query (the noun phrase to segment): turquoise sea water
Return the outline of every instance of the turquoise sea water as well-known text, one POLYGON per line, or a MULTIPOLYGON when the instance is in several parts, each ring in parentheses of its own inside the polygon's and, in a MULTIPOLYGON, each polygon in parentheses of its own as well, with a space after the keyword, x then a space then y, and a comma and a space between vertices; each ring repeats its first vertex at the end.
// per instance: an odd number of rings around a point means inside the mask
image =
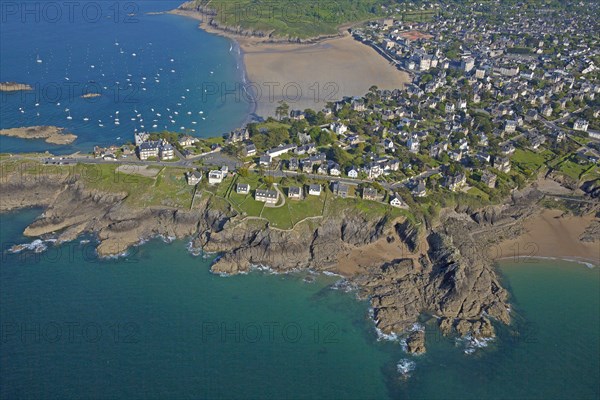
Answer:
MULTIPOLYGON (((75 150, 90 151, 93 146, 132 141, 134 130, 146 131, 175 130, 203 137, 218 136, 240 126, 252 111, 245 95, 238 90, 245 78, 239 50, 230 40, 198 30, 198 21, 174 15, 150 15, 146 13, 173 9, 181 2, 173 1, 115 2, 47 2, 21 1, 3 5, 0 28, 0 81, 14 81, 31 85, 35 90, 28 92, 1 93, 0 128, 40 125, 53 125, 66 128, 80 137, 71 146, 49 146, 53 153, 63 153, 75 150), (100 93, 100 98, 80 98, 84 93, 100 93)), ((0 151, 43 151, 49 147, 45 142, 0 137, 0 151)))
POLYGON ((329 288, 336 278, 320 276, 312 283, 305 282, 302 274, 283 276, 258 272, 236 277, 221 277, 208 273, 210 260, 189 255, 182 240, 167 244, 158 239, 130 251, 126 258, 100 261, 94 256, 93 243, 72 242, 37 254, 27 250, 15 255, 5 250, 14 244, 31 242, 19 233, 39 213, 39 209, 2 215, 1 234, 3 252, 0 273, 0 313, 1 317, 0 398, 195 398, 464 399, 598 399, 600 318, 599 310, 600 271, 571 263, 503 264, 502 271, 513 297, 515 324, 511 328, 499 327, 499 339, 472 354, 465 354, 465 345, 448 338, 441 338, 434 327, 427 325, 427 355, 409 358, 397 343, 379 341, 368 316, 367 303, 357 301, 354 295, 329 288), (404 379, 395 369, 401 359, 415 363, 409 377, 404 379))
MULTIPOLYGON (((14 255, 7 250, 14 244, 32 242, 20 233, 42 211, 36 209, 0 215, 1 264, 0 271, 0 398, 181 398, 476 399, 595 399, 599 398, 600 271, 575 264, 543 261, 516 265, 503 264, 502 271, 513 296, 515 323, 511 328, 498 327, 499 339, 471 354, 465 354, 465 344, 441 337, 432 324, 427 325, 427 355, 409 358, 397 343, 378 341, 365 302, 356 301, 354 294, 330 289, 336 278, 320 276, 312 283, 304 282, 304 274, 281 276, 257 272, 246 276, 222 278, 208 273, 210 260, 188 254, 184 240, 166 244, 158 239, 130 251, 129 256, 115 260, 97 260, 93 243, 72 242, 37 253, 27 250, 14 255), (407 379, 396 372, 399 360, 412 368, 407 379)), ((51 10, 30 13, 23 23, 21 14, 3 14, 0 29, 0 81, 17 81, 37 86, 33 94, 1 94, 0 128, 45 124, 63 126, 80 136, 72 146, 49 146, 53 152, 89 151, 93 145, 130 141, 134 129, 196 129, 195 136, 214 136, 236 127, 248 116, 250 105, 231 96, 202 95, 203 91, 225 83, 229 89, 244 80, 236 48, 226 39, 203 33, 193 20, 171 15, 148 15, 144 12, 172 9, 178 2, 136 2, 133 10, 124 2, 100 2, 103 17, 94 23, 93 10, 75 12, 73 23, 65 16, 53 24, 51 10), (86 84, 103 95, 88 101, 79 97, 86 84), (124 18, 135 10, 135 20, 124 18)), ((0 137, 0 152, 47 150, 46 143, 0 137)))

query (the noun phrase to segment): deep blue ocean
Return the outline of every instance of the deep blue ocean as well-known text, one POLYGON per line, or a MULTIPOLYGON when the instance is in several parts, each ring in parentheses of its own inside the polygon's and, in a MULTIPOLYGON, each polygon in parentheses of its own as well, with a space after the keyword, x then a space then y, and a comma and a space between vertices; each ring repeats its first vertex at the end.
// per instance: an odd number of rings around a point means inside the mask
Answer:
MULTIPOLYGON (((238 47, 231 40, 201 31, 196 20, 179 16, 147 14, 173 9, 181 3, 170 1, 123 1, 55 2, 24 1, 1 3, 0 46, 0 81, 30 84, 34 90, 26 92, 1 93, 0 129, 36 125, 62 126, 79 138, 70 146, 50 146, 51 152, 62 153, 78 150, 88 153, 94 146, 132 141, 134 131, 159 131, 167 129, 202 137, 218 136, 244 124, 252 108, 241 88, 244 81, 244 70, 238 47), (101 94, 97 97, 81 98, 87 93, 101 94)), ((49 146, 45 142, 0 137, 1 152, 46 150, 49 146)))
MULTIPOLYGON (((93 236, 56 246, 47 241, 15 254, 8 250, 15 244, 32 243, 21 233, 43 210, 35 209, 0 214, 0 399, 138 399, 234 398, 305 399, 598 399, 600 395, 600 270, 578 264, 540 260, 502 264, 500 271, 512 297, 514 324, 509 327, 498 326, 498 338, 480 349, 440 335, 433 320, 426 324, 428 353, 419 357, 407 356, 398 342, 380 341, 369 317, 368 303, 331 286, 340 278, 320 275, 308 283, 305 274, 277 275, 261 272, 235 277, 219 277, 208 272, 212 258, 189 254, 184 240, 166 244, 160 238, 130 250, 126 258, 98 260, 93 236)), ((0 81, 14 81, 35 86, 33 93, 1 94, 0 128, 36 125, 61 125, 80 137, 70 146, 50 146, 42 142, 0 137, 0 152, 52 151, 56 153, 91 150, 92 145, 131 141, 134 130, 180 130, 204 137, 219 135, 242 124, 253 109, 241 95, 219 95, 245 79, 235 43, 197 29, 197 21, 177 16, 145 14, 175 8, 178 2, 79 2, 70 21, 67 2, 16 2, 17 12, 1 1, 0 48, 0 81), (51 3, 62 8, 63 17, 55 22, 51 7, 35 9, 51 3), (82 99, 85 89, 102 95, 92 99, 82 99)))

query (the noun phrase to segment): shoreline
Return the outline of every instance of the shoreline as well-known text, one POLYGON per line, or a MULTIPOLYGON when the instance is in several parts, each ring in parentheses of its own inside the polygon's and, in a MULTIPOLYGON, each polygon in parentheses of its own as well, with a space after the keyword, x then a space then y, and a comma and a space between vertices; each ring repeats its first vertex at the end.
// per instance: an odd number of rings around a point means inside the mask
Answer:
MULTIPOLYGON (((516 264, 524 262, 523 260, 540 260, 561 261, 583 265, 591 269, 599 267, 600 265, 595 265, 594 260, 577 257, 567 257, 563 256, 561 257, 539 256, 520 256, 518 260, 514 260, 514 257, 510 257, 505 257, 497 258, 493 261, 500 262, 504 261, 506 265, 507 264, 516 264), (508 261, 512 259, 514 261, 508 261)), ((535 264, 532 261, 531 264, 535 264)))
POLYGON ((554 209, 545 209, 522 222, 523 231, 517 236, 509 239, 500 240, 493 250, 497 253, 492 257, 493 262, 512 259, 516 262, 522 259, 549 259, 575 262, 596 267, 600 267, 600 245, 595 242, 585 242, 580 239, 588 226, 597 218, 591 214, 581 216, 563 215, 563 211, 554 209))
MULTIPOLYGON (((192 19, 200 22, 198 28, 199 28, 210 34, 214 34, 229 40, 232 46, 232 51, 237 50, 238 54, 234 56, 241 72, 241 80, 245 86, 250 81, 247 68, 243 58, 245 54, 240 42, 233 37, 235 35, 229 35, 216 29, 212 28, 212 30, 208 24, 207 25, 197 12, 186 10, 177 9, 169 10, 170 11, 152 13, 151 15, 171 14, 192 19)), ((257 113, 258 109, 257 103, 248 101, 249 109, 246 116, 240 125, 244 126, 251 122, 255 121, 259 118, 257 113)), ((250 94, 251 98, 254 94, 250 94)))
POLYGON ((319 109, 326 106, 327 102, 340 100, 345 97, 361 96, 368 92, 370 86, 376 86, 380 89, 402 89, 412 81, 409 74, 394 67, 371 47, 357 41, 345 31, 346 25, 341 26, 339 34, 315 38, 305 43, 298 43, 287 41, 275 41, 267 37, 247 36, 219 29, 209 24, 200 12, 187 10, 175 9, 165 13, 183 16, 199 21, 199 28, 208 33, 227 38, 239 46, 244 72, 245 83, 251 86, 255 100, 251 119, 275 117, 275 110, 281 100, 290 104, 290 109, 319 109))

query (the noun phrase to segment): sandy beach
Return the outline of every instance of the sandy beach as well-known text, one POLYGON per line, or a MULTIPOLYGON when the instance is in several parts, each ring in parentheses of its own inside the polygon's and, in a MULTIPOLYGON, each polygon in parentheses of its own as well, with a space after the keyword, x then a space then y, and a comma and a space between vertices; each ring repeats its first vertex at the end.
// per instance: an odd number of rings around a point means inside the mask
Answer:
POLYGON ((320 110, 329 101, 335 101, 347 96, 363 96, 371 86, 375 85, 382 89, 390 89, 403 88, 410 80, 409 75, 397 69, 370 47, 356 41, 349 34, 339 38, 329 39, 318 43, 306 45, 249 43, 240 42, 249 80, 259 86, 257 115, 273 115, 274 110, 280 100, 285 100, 293 110, 310 108, 320 110), (274 97, 269 97, 269 85, 273 85, 274 97))
POLYGON ((600 267, 600 242, 583 242, 578 239, 594 219, 593 214, 581 217, 571 216, 562 216, 563 212, 559 210, 543 210, 541 213, 525 221, 523 225, 525 232, 518 237, 502 242, 494 251, 495 259, 514 259, 518 261, 527 257, 554 258, 591 263, 600 267))
POLYGON ((263 117, 273 116, 279 101, 284 100, 289 104, 291 109, 304 109, 309 108, 320 110, 329 101, 335 101, 347 96, 363 96, 373 84, 382 89, 392 89, 403 88, 405 84, 410 82, 410 75, 394 67, 372 48, 355 40, 341 28, 340 37, 326 39, 310 44, 270 43, 263 38, 240 36, 216 29, 203 21, 201 14, 182 10, 175 10, 170 13, 186 16, 201 21, 200 28, 210 33, 221 35, 237 41, 240 46, 248 78, 251 83, 257 101, 256 114, 263 117))

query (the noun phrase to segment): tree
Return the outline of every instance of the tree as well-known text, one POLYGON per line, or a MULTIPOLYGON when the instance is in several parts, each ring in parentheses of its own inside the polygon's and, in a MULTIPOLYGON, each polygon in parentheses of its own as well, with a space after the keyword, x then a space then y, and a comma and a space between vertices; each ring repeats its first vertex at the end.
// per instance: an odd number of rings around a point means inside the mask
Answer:
POLYGON ((334 137, 333 139, 332 134, 325 130, 321 130, 318 135, 316 139, 316 142, 318 146, 325 146, 333 143, 334 141, 334 137))
POLYGON ((238 169, 238 175, 241 177, 248 177, 249 173, 249 172, 248 168, 244 167, 242 167, 238 169))
POLYGON ((282 100, 278 102, 279 106, 276 109, 275 113, 278 117, 280 120, 285 117, 289 116, 290 108, 288 104, 284 101, 282 100))
POLYGON ((274 177, 270 175, 269 175, 262 177, 263 182, 269 187, 271 187, 275 181, 274 177))
POLYGON ((352 156, 349 153, 338 146, 333 146, 331 149, 331 155, 332 159, 342 166, 349 166, 352 160, 352 156))

